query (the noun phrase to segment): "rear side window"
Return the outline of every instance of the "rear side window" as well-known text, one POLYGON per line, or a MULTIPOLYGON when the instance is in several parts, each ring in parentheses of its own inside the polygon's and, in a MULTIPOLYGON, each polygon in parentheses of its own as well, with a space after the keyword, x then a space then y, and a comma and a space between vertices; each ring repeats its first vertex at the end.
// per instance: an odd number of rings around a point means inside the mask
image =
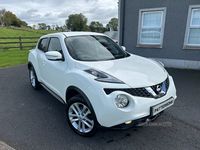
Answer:
POLYGON ((39 49, 45 52, 48 50, 46 50, 47 40, 49 39, 45 38, 43 39, 41 39, 39 43, 38 49, 39 49))

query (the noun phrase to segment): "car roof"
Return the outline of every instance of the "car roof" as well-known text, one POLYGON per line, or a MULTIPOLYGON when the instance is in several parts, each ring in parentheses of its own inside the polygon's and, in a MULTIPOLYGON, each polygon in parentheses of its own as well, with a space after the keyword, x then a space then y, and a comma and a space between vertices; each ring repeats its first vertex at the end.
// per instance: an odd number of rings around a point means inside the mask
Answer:
POLYGON ((93 32, 63 32, 64 35, 68 36, 72 36, 85 35, 102 35, 104 34, 93 32))
POLYGON ((41 37, 47 37, 57 35, 65 35, 66 37, 75 36, 89 35, 102 35, 106 36, 104 34, 93 32, 58 32, 60 33, 56 33, 48 34, 41 37))

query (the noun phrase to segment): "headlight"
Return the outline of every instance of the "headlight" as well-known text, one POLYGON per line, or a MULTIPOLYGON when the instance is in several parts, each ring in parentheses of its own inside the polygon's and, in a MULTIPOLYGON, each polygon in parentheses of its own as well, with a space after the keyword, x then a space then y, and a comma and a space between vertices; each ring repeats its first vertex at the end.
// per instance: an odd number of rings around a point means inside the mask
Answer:
POLYGON ((124 84, 123 83, 123 82, 119 80, 114 77, 112 77, 112 76, 100 71, 98 71, 94 69, 87 69, 89 70, 84 70, 84 71, 97 77, 95 80, 103 82, 118 83, 124 84))
POLYGON ((129 102, 128 98, 126 98, 128 97, 122 94, 121 94, 117 95, 117 97, 115 99, 115 103, 118 108, 122 108, 128 106, 129 102))

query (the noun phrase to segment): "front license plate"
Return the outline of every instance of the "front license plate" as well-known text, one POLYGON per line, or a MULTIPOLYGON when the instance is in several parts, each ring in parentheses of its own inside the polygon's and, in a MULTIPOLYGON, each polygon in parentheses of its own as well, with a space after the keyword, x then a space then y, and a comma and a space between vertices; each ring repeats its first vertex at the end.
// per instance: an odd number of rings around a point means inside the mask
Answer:
POLYGON ((151 115, 153 116, 157 114, 166 109, 174 104, 174 98, 171 98, 159 104, 152 107, 151 108, 151 115))

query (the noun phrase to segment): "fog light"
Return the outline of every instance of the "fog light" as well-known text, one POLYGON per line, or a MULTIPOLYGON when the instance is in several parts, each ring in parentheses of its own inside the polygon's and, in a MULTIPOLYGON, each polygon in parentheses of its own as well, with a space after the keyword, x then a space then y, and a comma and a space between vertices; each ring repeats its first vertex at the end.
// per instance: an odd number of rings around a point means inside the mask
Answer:
POLYGON ((121 94, 117 95, 117 97, 115 99, 115 103, 118 108, 122 108, 128 106, 129 102, 128 98, 126 98, 128 97, 122 94, 121 94))
POLYGON ((125 123, 125 124, 129 124, 133 121, 128 121, 126 122, 125 123))

